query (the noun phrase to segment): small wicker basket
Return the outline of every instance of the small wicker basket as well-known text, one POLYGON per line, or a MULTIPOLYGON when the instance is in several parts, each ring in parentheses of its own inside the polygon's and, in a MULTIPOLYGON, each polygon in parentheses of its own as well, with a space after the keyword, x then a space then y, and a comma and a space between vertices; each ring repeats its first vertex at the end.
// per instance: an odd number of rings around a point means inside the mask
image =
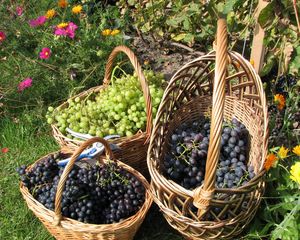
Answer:
MULTIPOLYGON (((149 89, 148 85, 137 58, 133 52, 129 48, 125 46, 117 46, 111 53, 108 59, 105 71, 105 76, 103 81, 103 85, 92 88, 81 93, 71 98, 73 100, 78 97, 81 99, 88 97, 91 93, 98 93, 109 86, 114 62, 118 54, 122 52, 126 54, 134 68, 140 81, 145 101, 147 118, 146 131, 144 132, 140 130, 131 137, 122 137, 118 139, 111 140, 108 142, 116 144, 120 147, 122 151, 115 153, 117 159, 124 162, 134 168, 141 172, 145 176, 149 175, 147 170, 146 155, 150 137, 152 126, 152 109, 151 98, 149 89)), ((72 150, 73 151, 81 145, 83 141, 79 140, 71 139, 66 136, 60 131, 56 125, 52 124, 53 135, 54 137, 61 147, 72 150)), ((63 109, 68 107, 68 102, 66 101, 55 109, 63 109)))
MULTIPOLYGON (((125 240, 129 240, 133 238, 139 227, 142 223, 152 203, 152 198, 149 189, 149 185, 145 178, 137 171, 125 164, 116 160, 117 164, 135 176, 144 186, 146 190, 145 201, 143 205, 136 214, 120 222, 111 224, 86 224, 70 218, 63 217, 61 214, 61 204, 63 189, 69 173, 71 170, 77 158, 84 149, 95 142, 101 142, 105 147, 106 153, 109 159, 114 159, 111 151, 107 142, 101 138, 95 137, 84 142, 72 156, 70 161, 65 168, 58 184, 55 200, 55 212, 48 209, 34 198, 29 192, 27 188, 20 182, 20 191, 28 206, 44 225, 48 230, 56 239, 67 240, 80 240, 84 239, 93 240, 112 240, 116 239, 125 240)), ((44 158, 41 158, 32 165, 29 169, 32 167, 44 158)))
POLYGON ((158 204, 169 224, 188 239, 229 239, 240 234, 255 215, 265 188, 263 177, 264 173, 264 163, 267 152, 268 136, 268 121, 266 100, 261 80, 249 62, 236 52, 227 51, 227 32, 225 20, 219 19, 218 23, 216 51, 200 57, 186 64, 173 76, 166 89, 156 117, 150 142, 147 161, 152 180, 151 185, 151 191, 154 197, 154 201, 158 204), (166 179, 162 174, 163 162, 168 146, 170 137, 174 129, 184 122, 191 122, 199 119, 200 115, 211 115, 210 139, 205 174, 204 184, 193 190, 188 190, 171 180, 166 179), (250 138, 248 164, 253 165, 256 176, 245 185, 235 188, 215 188, 217 166, 219 159, 223 119, 230 120, 235 118, 245 125, 249 133, 250 138))

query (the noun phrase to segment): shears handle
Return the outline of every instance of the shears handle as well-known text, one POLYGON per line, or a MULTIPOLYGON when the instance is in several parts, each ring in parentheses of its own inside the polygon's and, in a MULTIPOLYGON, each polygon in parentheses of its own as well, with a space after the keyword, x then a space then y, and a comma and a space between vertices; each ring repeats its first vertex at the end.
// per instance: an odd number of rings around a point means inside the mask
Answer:
MULTIPOLYGON (((91 158, 95 156, 97 151, 97 149, 93 147, 93 148, 88 149, 81 153, 76 160, 77 161, 78 161, 84 158, 91 158)), ((71 157, 66 159, 65 159, 58 162, 58 165, 62 167, 66 166, 71 159, 71 157)), ((100 153, 100 151, 97 152, 100 153)))

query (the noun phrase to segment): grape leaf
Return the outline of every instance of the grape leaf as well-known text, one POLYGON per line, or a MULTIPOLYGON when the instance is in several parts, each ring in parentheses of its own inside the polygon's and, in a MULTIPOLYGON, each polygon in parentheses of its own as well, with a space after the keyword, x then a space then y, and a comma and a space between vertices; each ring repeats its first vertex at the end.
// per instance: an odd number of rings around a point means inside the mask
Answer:
POLYGON ((275 16, 274 7, 274 2, 271 2, 263 9, 261 11, 258 18, 258 21, 262 28, 265 28, 271 24, 275 16))

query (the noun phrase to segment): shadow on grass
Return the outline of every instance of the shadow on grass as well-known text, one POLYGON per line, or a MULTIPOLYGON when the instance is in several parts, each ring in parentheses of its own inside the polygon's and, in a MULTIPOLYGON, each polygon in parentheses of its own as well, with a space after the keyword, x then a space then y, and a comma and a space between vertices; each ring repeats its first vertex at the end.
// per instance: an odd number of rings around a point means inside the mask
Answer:
POLYGON ((172 227, 170 227, 157 206, 153 203, 143 223, 137 233, 134 239, 135 240, 181 240, 183 239, 179 233, 175 231, 172 227))

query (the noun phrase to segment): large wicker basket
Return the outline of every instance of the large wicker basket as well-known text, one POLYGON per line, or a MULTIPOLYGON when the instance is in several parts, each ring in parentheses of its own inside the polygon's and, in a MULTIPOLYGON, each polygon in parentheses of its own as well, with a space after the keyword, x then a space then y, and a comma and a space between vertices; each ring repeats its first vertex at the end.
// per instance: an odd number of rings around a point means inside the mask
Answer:
MULTIPOLYGON (((73 219, 64 217, 61 214, 61 204, 63 189, 69 173, 71 171, 76 159, 85 148, 95 142, 100 142, 104 144, 107 156, 113 160, 113 156, 107 142, 101 138, 95 137, 83 143, 79 148, 72 156, 71 160, 65 168, 60 180, 59 181, 55 201, 55 212, 50 210, 33 198, 26 187, 21 182, 20 186, 20 190, 28 206, 44 225, 48 230, 56 239, 65 240, 81 240, 85 239, 92 240, 113 240, 117 239, 124 240, 132 240, 136 232, 143 221, 152 203, 152 198, 149 189, 149 185, 145 178, 137 171, 125 164, 116 160, 119 166, 121 166, 136 177, 144 186, 146 190, 145 201, 143 205, 136 214, 124 220, 117 223, 100 225, 83 223, 73 219)), ((42 160, 40 159, 35 163, 30 168, 42 160)))
POLYGON ((227 32, 225 20, 219 19, 218 23, 216 51, 200 57, 183 66, 172 78, 166 89, 156 117, 149 145, 147 162, 152 180, 151 191, 154 196, 154 200, 159 206, 170 225, 176 229, 188 239, 229 239, 241 233, 254 216, 261 200, 265 186, 263 178, 264 172, 264 162, 267 151, 268 121, 266 101, 261 81, 259 77, 249 62, 236 52, 227 51, 227 32), (193 190, 186 189, 173 181, 166 178, 162 173, 164 157, 166 153, 172 132, 178 126, 183 123, 198 120, 202 114, 211 116, 210 139, 205 174, 204 184, 193 190), (235 118, 245 125, 249 132, 249 151, 248 164, 254 166, 256 176, 243 186, 235 188, 215 188, 217 166, 219 159, 223 118, 228 121, 235 118))
MULTIPOLYGON (((103 81, 103 85, 92 88, 77 95, 70 98, 73 100, 77 97, 83 99, 87 97, 93 93, 98 93, 109 86, 114 62, 118 54, 122 52, 126 54, 134 68, 140 81, 145 101, 147 118, 146 131, 144 132, 140 130, 131 137, 123 137, 114 140, 110 140, 110 142, 118 145, 121 149, 120 153, 115 153, 117 159, 123 161, 127 164, 141 172, 143 175, 147 176, 148 174, 146 159, 146 155, 150 137, 152 126, 152 109, 151 98, 149 88, 137 58, 133 52, 129 48, 125 46, 117 46, 111 53, 108 59, 105 71, 105 76, 103 81)), ((79 140, 71 139, 66 136, 60 131, 56 125, 52 124, 53 135, 54 137, 61 147, 72 150, 75 150, 83 141, 79 140)), ((62 109, 67 108, 69 104, 68 104, 67 100, 57 108, 62 109)))

